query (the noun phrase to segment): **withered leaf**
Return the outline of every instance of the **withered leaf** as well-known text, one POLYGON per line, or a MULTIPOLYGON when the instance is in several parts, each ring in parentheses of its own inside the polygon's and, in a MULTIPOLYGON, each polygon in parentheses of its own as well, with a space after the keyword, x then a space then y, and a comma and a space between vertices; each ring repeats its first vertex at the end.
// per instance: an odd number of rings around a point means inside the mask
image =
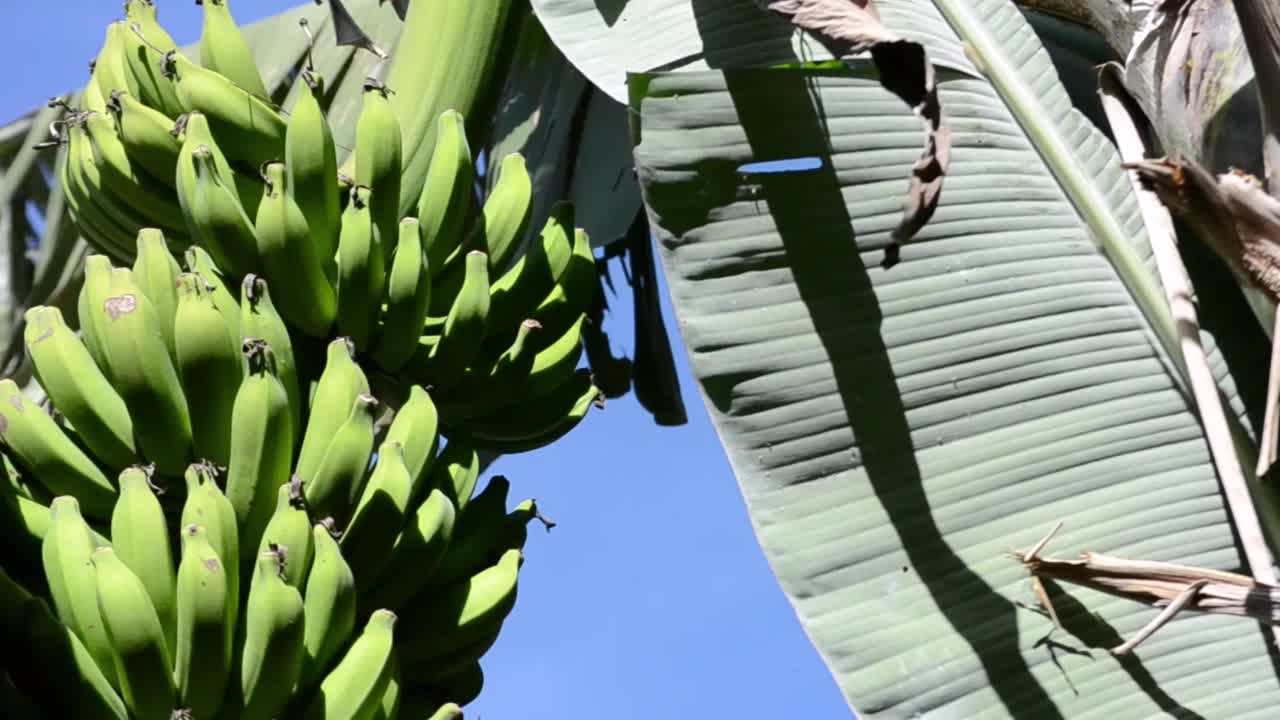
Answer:
POLYGON ((869 50, 885 88, 902 99, 923 122, 926 138, 922 153, 914 164, 902 220, 894 231, 881 266, 889 268, 898 262, 900 245, 909 241, 931 218, 939 201, 943 179, 949 167, 951 144, 949 130, 943 122, 933 66, 924 47, 918 43, 902 39, 887 29, 881 22, 873 0, 755 0, 759 6, 787 19, 794 25, 812 36, 838 59, 869 50))

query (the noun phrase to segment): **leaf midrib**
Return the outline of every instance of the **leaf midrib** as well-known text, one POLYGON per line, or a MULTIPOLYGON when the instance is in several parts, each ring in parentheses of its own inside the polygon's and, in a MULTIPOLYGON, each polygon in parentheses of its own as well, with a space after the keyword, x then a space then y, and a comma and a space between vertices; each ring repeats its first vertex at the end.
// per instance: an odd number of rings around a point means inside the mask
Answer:
POLYGON ((990 82, 1088 228, 1095 243, 1110 261, 1149 324, 1168 358, 1178 370, 1175 380, 1183 392, 1189 396, 1188 373, 1182 356, 1172 315, 1165 301, 1163 291, 1132 248, 1129 239, 1108 203, 1094 184, 1092 176, 1080 165, 1056 122, 1045 120, 1053 115, 1041 102, 970 5, 971 0, 934 0, 935 4, 960 39, 976 57, 990 82))

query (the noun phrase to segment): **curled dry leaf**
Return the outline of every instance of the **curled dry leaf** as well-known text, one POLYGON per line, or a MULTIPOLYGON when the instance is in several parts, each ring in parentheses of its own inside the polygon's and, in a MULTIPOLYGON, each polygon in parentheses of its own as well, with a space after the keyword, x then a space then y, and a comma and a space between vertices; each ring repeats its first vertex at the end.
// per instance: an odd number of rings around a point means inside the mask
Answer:
POLYGON ((762 8, 786 18, 794 25, 814 37, 837 59, 869 51, 880 75, 881 84, 908 104, 923 121, 926 137, 922 153, 914 165, 902 220, 894 231, 892 242, 886 249, 882 267, 889 268, 898 262, 900 245, 909 241, 930 219, 939 201, 943 179, 949 167, 950 155, 950 131, 943 123, 933 67, 922 44, 900 38, 882 25, 873 0, 755 0, 762 8))
MULTIPOLYGON (((1259 582, 1246 575, 1206 568, 1164 562, 1125 559, 1087 551, 1076 560, 1062 560, 1042 557, 1040 553, 1059 528, 1060 524, 1030 550, 1011 553, 1031 574, 1034 579, 1045 578, 1074 584, 1165 610, 1129 641, 1111 650, 1115 654, 1126 654, 1182 611, 1212 613, 1252 618, 1267 625, 1280 626, 1280 587, 1259 582)), ((1044 608, 1052 616, 1056 615, 1050 605, 1044 608)), ((1041 602, 1048 602, 1048 595, 1041 595, 1041 602)))

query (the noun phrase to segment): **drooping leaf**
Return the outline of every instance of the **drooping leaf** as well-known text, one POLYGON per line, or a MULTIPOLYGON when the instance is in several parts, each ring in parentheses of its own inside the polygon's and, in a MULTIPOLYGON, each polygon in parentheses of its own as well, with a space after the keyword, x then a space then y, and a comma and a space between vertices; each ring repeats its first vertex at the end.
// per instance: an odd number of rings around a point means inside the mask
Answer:
MULTIPOLYGON (((390 0, 390 1, 398 16, 402 20, 404 19, 407 13, 410 1, 411 0, 390 0)), ((380 2, 386 2, 386 0, 380 0, 380 2)))
POLYGON ((589 232, 593 246, 598 248, 620 240, 624 237, 641 204, 630 147, 627 107, 594 87, 589 89, 584 115, 581 120, 570 182, 568 197, 575 207, 575 222, 589 232))
POLYGON ((630 280, 635 310, 633 352, 635 357, 633 362, 634 388, 637 401, 653 415, 656 423, 665 426, 681 426, 688 421, 680 390, 680 386, 668 333, 662 317, 657 279, 657 264, 652 244, 649 224, 644 213, 637 213, 637 218, 627 237, 627 248, 631 271, 630 280))
MULTIPOLYGON (((550 41, 536 17, 525 8, 517 8, 521 16, 514 20, 519 23, 512 59, 492 122, 486 155, 495 166, 509 153, 518 152, 524 155, 533 183, 533 208, 530 225, 525 237, 537 237, 553 203, 565 198, 573 169, 573 159, 577 153, 591 150, 580 145, 580 127, 576 117, 582 105, 588 85, 585 79, 564 57, 550 41)), ((492 191, 498 173, 486 174, 486 186, 492 191)), ((625 128, 614 140, 615 144, 626 146, 625 128)), ((590 234, 594 229, 583 226, 590 234)))
POLYGON ((1125 85, 1151 122, 1165 152, 1191 157, 1212 172, 1224 172, 1233 166, 1261 176, 1262 170, 1260 113, 1252 67, 1231 0, 1205 0, 1181 7, 1182 3, 1155 3, 1135 35, 1125 62, 1125 85))
POLYGON ((832 56, 821 44, 792 29, 785 20, 759 11, 750 0, 532 0, 532 6, 555 43, 592 83, 618 102, 627 102, 627 72, 773 65, 802 59, 825 60, 832 56))
POLYGON ((381 57, 385 57, 386 53, 361 26, 347 9, 341 0, 327 0, 330 6, 337 44, 341 46, 350 46, 366 50, 381 57))
POLYGON ((17 140, 0 145, 0 340, 0 373, 24 384, 29 378, 30 370, 25 363, 21 343, 23 315, 28 305, 47 301, 53 289, 47 279, 49 269, 42 259, 45 254, 69 249, 64 238, 62 247, 55 250, 55 239, 63 236, 58 225, 52 227, 44 217, 47 207, 65 216, 65 198, 48 178, 52 176, 51 169, 58 156, 58 148, 38 149, 49 133, 49 124, 63 113, 61 109, 51 105, 40 108, 8 125, 2 133, 17 140))
MULTIPOLYGON (((855 710, 863 717, 928 717, 1237 716, 1268 713, 1280 700, 1280 686, 1257 624, 1205 616, 1179 620, 1122 661, 1106 653, 1152 617, 1146 609, 1087 590, 1049 585, 1066 633, 1039 613, 1024 570, 1006 553, 1035 542, 1058 519, 1066 525, 1053 547, 1060 557, 1082 550, 1238 570, 1242 563, 1200 426, 1185 391, 1173 332, 1129 185, 1105 136, 1073 109, 1035 37, 1013 5, 997 0, 905 0, 880 7, 890 29, 928 41, 953 142, 952 165, 938 210, 891 271, 877 267, 901 214, 900 200, 922 136, 917 122, 864 63, 847 72, 793 69, 632 75, 630 83, 637 169, 693 368, 748 505, 761 545, 811 637, 855 710)), ((1208 336, 1210 363, 1243 435, 1251 428, 1226 356, 1208 336)), ((1267 528, 1275 532, 1277 507, 1272 497, 1261 505, 1267 528)))

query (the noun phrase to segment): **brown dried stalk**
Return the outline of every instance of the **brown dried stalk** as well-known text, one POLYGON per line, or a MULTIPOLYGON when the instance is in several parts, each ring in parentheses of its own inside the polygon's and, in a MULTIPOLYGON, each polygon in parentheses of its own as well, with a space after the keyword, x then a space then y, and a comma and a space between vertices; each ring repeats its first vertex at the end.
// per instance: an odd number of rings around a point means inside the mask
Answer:
MULTIPOLYGON (((1259 289, 1275 304, 1280 298, 1280 201, 1266 193, 1261 182, 1246 173, 1234 170, 1215 177, 1191 159, 1162 159, 1127 161, 1123 167, 1136 172, 1143 186, 1156 194, 1165 205, 1180 215, 1231 269, 1239 278, 1259 289)), ((1280 314, 1272 335, 1272 352, 1256 476, 1265 477, 1276 462, 1278 454, 1277 436, 1280 431, 1280 314)))
MULTIPOLYGON (((1048 578, 1078 585, 1151 606, 1165 609, 1130 640, 1111 650, 1114 655, 1125 655, 1182 611, 1212 613, 1252 618, 1267 625, 1280 626, 1280 587, 1259 582, 1246 575, 1173 563, 1124 559, 1091 552, 1084 552, 1079 560, 1060 560, 1040 557, 1040 552, 1063 525, 1059 523, 1031 550, 1011 553, 1032 575, 1034 585, 1042 587, 1039 578, 1048 578)), ((1046 593, 1037 592, 1046 611, 1055 619, 1056 615, 1046 593)))

